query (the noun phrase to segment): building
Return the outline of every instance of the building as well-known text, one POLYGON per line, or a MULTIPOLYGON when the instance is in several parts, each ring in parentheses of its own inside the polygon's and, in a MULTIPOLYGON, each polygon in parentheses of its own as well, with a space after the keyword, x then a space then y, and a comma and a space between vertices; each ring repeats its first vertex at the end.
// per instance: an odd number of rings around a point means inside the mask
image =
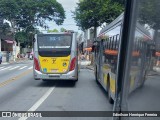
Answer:
POLYGON ((2 62, 9 62, 11 60, 15 60, 20 49, 20 47, 19 47, 14 39, 14 37, 13 33, 10 28, 8 28, 6 29, 3 25, 3 21, 1 17, 0 24, 0 51, 2 54, 2 62))

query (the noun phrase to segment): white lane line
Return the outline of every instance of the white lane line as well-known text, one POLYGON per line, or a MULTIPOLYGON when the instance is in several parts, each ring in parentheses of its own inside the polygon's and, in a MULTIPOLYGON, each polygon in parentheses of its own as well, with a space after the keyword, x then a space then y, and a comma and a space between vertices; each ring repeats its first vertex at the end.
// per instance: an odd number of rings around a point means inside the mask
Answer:
POLYGON ((4 68, 5 67, 0 67, 0 69, 4 68))
POLYGON ((17 66, 15 67, 14 67, 8 70, 12 70, 17 68, 21 66, 17 66))
POLYGON ((9 67, 4 68, 0 70, 0 71, 8 69, 12 67, 13 66, 9 66, 9 67))
MULTIPOLYGON (((49 89, 36 103, 27 111, 35 111, 47 98, 52 92, 53 91, 55 87, 51 87, 53 88, 49 88, 49 89)), ((25 120, 29 117, 22 117, 17 120, 25 120)))
POLYGON ((33 66, 29 68, 27 69, 32 69, 33 67, 33 66))
POLYGON ((27 67, 28 66, 25 66, 19 69, 20 70, 21 70, 27 67))

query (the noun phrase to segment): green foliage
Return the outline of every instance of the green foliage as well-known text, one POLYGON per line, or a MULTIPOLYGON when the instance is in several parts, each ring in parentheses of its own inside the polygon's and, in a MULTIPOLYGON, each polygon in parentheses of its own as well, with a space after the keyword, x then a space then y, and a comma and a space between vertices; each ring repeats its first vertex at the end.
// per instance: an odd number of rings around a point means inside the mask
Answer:
POLYGON ((32 46, 32 41, 34 37, 35 32, 36 33, 40 33, 40 31, 36 29, 32 29, 32 31, 30 28, 30 31, 20 31, 15 34, 15 40, 20 43, 22 43, 20 44, 24 46, 22 47, 31 46, 32 46))
POLYGON ((48 33, 59 32, 57 29, 52 29, 54 30, 49 30, 47 31, 48 33))
POLYGON ((160 29, 160 19, 159 15, 160 7, 160 1, 158 0, 146 0, 148 1, 144 0, 141 0, 141 2, 139 6, 140 10, 139 11, 139 15, 140 17, 139 22, 144 23, 142 24, 147 24, 152 28, 158 30, 156 29, 160 29))
MULTIPOLYGON (((55 0, 0 0, 0 17, 1 17, 11 22, 11 28, 16 28, 20 31, 15 34, 15 39, 21 43, 25 44, 26 46, 27 44, 31 45, 32 40, 31 40, 33 37, 33 33, 35 33, 40 32, 35 29, 35 26, 42 26, 40 27, 46 28, 48 27, 45 21, 47 21, 45 20, 54 21, 57 25, 61 25, 63 22, 65 18, 65 12, 61 4, 59 3, 55 0)), ((7 27, 6 28, 7 30, 7 27)), ((4 32, 4 29, 3 30, 4 32)))
POLYGON ((126 0, 111 0, 111 2, 116 2, 120 4, 124 7, 125 7, 126 0))
POLYGON ((116 2, 112 2, 111 0, 82 0, 84 1, 79 1, 81 2, 77 4, 78 6, 73 13, 74 14, 74 18, 76 21, 78 26, 82 28, 82 30, 84 30, 93 27, 95 28, 106 22, 107 23, 109 23, 113 21, 119 14, 123 12, 124 8, 122 5, 116 2))
POLYGON ((65 32, 66 30, 66 29, 62 27, 60 30, 60 32, 65 32))
POLYGON ((0 34, 7 35, 9 32, 10 34, 10 27, 8 23, 3 23, 0 27, 0 34))
POLYGON ((8 20, 10 20, 17 17, 19 15, 19 11, 20 7, 16 2, 15 0, 0 0, 0 16, 8 20))
POLYGON ((28 36, 27 33, 22 31, 23 32, 17 32, 15 36, 15 38, 18 42, 23 43, 28 40, 28 36))
POLYGON ((11 22, 12 26, 12 27, 19 26, 19 27, 24 29, 27 27, 33 25, 31 26, 37 25, 45 28, 47 27, 45 21, 45 20, 54 21, 57 25, 61 25, 63 22, 65 18, 65 13, 63 8, 61 4, 60 4, 55 0, 0 0, 0 16, 1 16, 5 19, 9 20, 11 22))

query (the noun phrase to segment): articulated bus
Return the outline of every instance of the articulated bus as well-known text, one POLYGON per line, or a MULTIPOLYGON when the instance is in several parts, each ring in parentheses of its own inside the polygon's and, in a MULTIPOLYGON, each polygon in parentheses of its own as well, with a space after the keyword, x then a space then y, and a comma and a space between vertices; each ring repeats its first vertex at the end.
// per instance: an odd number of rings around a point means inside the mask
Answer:
MULTIPOLYGON (((95 40, 93 45, 94 57, 94 62, 95 60, 94 66, 94 70, 96 81, 102 85, 103 87, 108 93, 109 102, 113 104, 114 103, 115 93, 116 81, 117 63, 118 59, 120 40, 120 33, 122 26, 123 18, 123 14, 120 15, 120 16, 111 23, 101 30, 101 31, 96 41, 95 40)), ((134 90, 138 87, 143 86, 145 79, 145 77, 149 68, 147 67, 149 66, 151 53, 147 51, 150 46, 150 44, 152 40, 148 31, 144 29, 144 27, 139 24, 137 24, 136 29, 136 36, 134 39, 134 52, 132 52, 132 60, 133 66, 132 64, 131 69, 130 80, 131 78, 130 87, 130 92, 134 90)))
POLYGON ((67 32, 60 33, 62 32, 56 33, 37 34, 35 35, 34 44, 34 79, 37 80, 41 80, 39 79, 46 80, 69 80, 74 81, 72 82, 78 81, 78 60, 77 56, 78 52, 77 47, 78 46, 76 36, 77 33, 76 33, 72 31, 67 31, 67 32))

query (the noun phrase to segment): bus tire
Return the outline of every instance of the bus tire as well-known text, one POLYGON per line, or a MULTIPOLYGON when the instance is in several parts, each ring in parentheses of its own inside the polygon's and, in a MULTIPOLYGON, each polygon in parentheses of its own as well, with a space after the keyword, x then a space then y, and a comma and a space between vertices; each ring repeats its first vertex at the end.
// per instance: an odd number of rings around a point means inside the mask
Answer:
POLYGON ((77 69, 77 79, 75 81, 77 82, 78 81, 79 71, 77 69))
POLYGON ((108 98, 110 104, 114 104, 114 101, 112 97, 111 96, 110 83, 110 79, 108 74, 107 79, 108 79, 107 82, 107 86, 108 98))
POLYGON ((73 86, 75 86, 76 82, 76 80, 71 80, 72 87, 73 86))
POLYGON ((97 71, 97 66, 95 69, 95 79, 97 84, 99 84, 98 80, 97 71))
POLYGON ((74 80, 73 81, 77 82, 78 80, 78 78, 74 80))
POLYGON ((43 83, 44 82, 48 81, 46 79, 42 79, 43 83))
POLYGON ((141 84, 140 82, 139 88, 142 88, 144 85, 147 78, 147 73, 148 75, 147 70, 145 70, 144 74, 141 76, 143 76, 142 79, 141 84))
POLYGON ((142 79, 143 79, 142 82, 141 82, 139 87, 142 88, 143 87, 146 80, 146 79, 145 75, 142 79))

